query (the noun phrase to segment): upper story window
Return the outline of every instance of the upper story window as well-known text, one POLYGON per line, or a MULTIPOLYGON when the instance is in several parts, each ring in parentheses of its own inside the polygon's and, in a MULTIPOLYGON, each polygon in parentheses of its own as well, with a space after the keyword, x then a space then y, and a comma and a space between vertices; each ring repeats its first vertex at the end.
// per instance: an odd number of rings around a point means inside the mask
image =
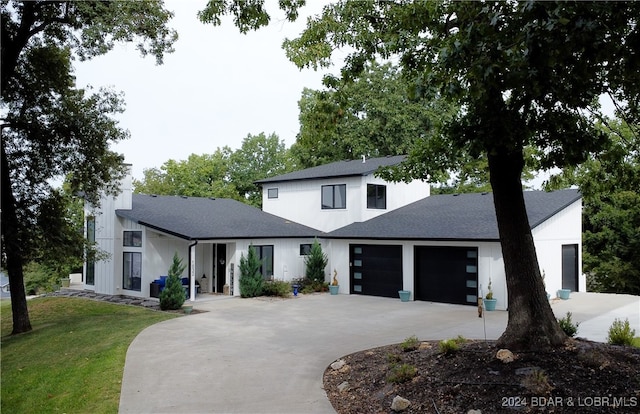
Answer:
POLYGON ((346 184, 340 184, 338 185, 326 185, 322 186, 321 190, 322 196, 322 209, 346 209, 346 184))
POLYGON ((267 191, 269 200, 270 199, 273 199, 278 198, 278 188, 269 188, 267 191))
POLYGON ((142 247, 142 231, 123 231, 123 246, 130 247, 142 247))
POLYGON ((374 209, 386 209, 386 185, 367 184, 367 208, 374 209))

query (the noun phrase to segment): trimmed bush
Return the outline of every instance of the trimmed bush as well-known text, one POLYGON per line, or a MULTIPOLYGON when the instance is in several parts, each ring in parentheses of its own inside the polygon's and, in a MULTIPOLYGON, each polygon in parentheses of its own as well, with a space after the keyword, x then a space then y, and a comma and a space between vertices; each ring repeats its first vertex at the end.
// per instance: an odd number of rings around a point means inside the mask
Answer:
POLYGON ((181 276, 186 267, 182 262, 182 260, 175 251, 172 264, 169 269, 168 274, 164 288, 159 297, 160 301, 160 308, 163 310, 174 310, 179 309, 184 304, 185 298, 185 292, 181 282, 181 276))
POLYGON ((240 273, 240 289, 241 297, 245 298, 252 297, 256 297, 262 295, 263 291, 264 280, 260 271, 261 263, 253 246, 254 245, 249 245, 248 254, 246 258, 241 254, 239 269, 240 273))
POLYGON ((574 324, 572 321, 572 312, 567 312, 566 316, 557 320, 562 330, 570 337, 574 337, 578 331, 579 322, 574 324))
POLYGON ((608 336, 608 343, 616 345, 623 345, 630 346, 634 343, 635 331, 631 329, 628 318, 623 322, 617 318, 615 320, 609 329, 608 336))
POLYGON ((268 281, 263 284, 262 294, 265 296, 272 296, 283 297, 285 298, 290 296, 292 289, 291 284, 287 282, 283 281, 276 280, 274 281, 268 281))
POLYGON ((328 261, 327 255, 323 253, 321 246, 317 239, 315 239, 309 253, 305 258, 304 261, 306 268, 306 277, 314 282, 323 283, 325 282, 325 271, 328 261))

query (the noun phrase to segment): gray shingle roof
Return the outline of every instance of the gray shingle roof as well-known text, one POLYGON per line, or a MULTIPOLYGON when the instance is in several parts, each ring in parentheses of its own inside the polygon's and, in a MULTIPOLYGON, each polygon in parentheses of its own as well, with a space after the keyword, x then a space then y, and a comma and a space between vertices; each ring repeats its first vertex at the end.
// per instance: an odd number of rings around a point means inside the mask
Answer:
POLYGON ((322 236, 324 233, 306 226, 266 213, 259 209, 231 199, 216 199, 192 197, 168 196, 157 196, 137 194, 133 194, 132 210, 116 210, 117 215, 148 227, 165 232, 184 239, 193 240, 220 239, 277 238, 296 238, 322 236))
MULTIPOLYGON (((434 195, 367 221, 354 223, 328 233, 327 238, 382 239, 455 240, 485 240, 490 241, 499 240, 492 193, 475 194, 445 195, 434 195)), ((578 190, 562 190, 553 192, 527 191, 524 194, 530 225, 532 229, 581 198, 578 190)))
POLYGON ((363 175, 367 175, 375 171, 380 167, 385 166, 390 166, 398 164, 404 160, 407 156, 401 155, 399 156, 392 156, 367 159, 364 164, 361 159, 335 162, 290 173, 256 181, 257 184, 261 184, 277 182, 339 177, 363 175))

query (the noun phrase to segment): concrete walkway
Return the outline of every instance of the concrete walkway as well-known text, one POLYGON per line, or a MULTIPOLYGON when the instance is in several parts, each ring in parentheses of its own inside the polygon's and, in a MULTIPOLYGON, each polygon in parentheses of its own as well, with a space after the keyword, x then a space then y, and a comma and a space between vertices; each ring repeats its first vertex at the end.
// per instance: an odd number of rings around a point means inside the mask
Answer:
MULTIPOLYGON (((127 353, 120 404, 120 413, 329 413, 334 412, 322 388, 322 376, 326 367, 339 357, 365 349, 401 342, 413 334, 422 340, 451 338, 459 335, 475 339, 496 339, 505 329, 508 314, 504 311, 486 312, 484 319, 478 318, 476 307, 419 302, 401 302, 395 299, 350 295, 304 295, 286 300, 223 298, 196 302, 195 308, 206 312, 166 321, 147 328, 133 341, 127 353)), ((627 295, 597 295, 574 293, 568 301, 552 301, 555 314, 563 317, 568 309, 581 324, 578 335, 598 340, 603 331, 605 336, 614 314, 628 317, 640 335, 640 298, 627 295), (582 330, 597 335, 591 338, 582 330)))

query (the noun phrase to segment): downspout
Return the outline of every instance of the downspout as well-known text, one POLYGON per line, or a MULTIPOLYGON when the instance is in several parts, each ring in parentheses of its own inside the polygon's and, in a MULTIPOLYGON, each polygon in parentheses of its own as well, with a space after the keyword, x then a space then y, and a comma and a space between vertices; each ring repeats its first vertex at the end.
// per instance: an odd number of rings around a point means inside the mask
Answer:
POLYGON ((191 302, 195 301, 196 290, 195 285, 195 247, 198 243, 198 240, 196 240, 188 246, 188 252, 189 262, 188 266, 189 278, 189 290, 190 292, 189 297, 191 302))

